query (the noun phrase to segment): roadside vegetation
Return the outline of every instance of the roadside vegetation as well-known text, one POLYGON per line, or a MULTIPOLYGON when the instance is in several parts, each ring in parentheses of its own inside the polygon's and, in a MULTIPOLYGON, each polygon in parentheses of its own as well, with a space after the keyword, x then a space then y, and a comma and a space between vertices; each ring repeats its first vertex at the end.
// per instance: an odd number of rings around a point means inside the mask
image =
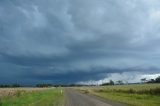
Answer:
POLYGON ((132 84, 124 83, 124 82, 119 80, 119 81, 114 82, 111 80, 108 82, 96 87, 85 87, 77 88, 84 93, 88 94, 92 94, 109 100, 114 101, 120 102, 126 104, 130 106, 160 106, 160 76, 155 79, 146 80, 146 78, 141 79, 141 83, 137 84, 132 84))
POLYGON ((106 86, 92 87, 88 87, 78 88, 83 92, 88 94, 92 94, 109 100, 120 102, 126 104, 130 106, 160 106, 160 84, 156 83, 158 84, 140 84, 122 85, 112 85, 106 86))
POLYGON ((62 92, 60 91, 63 89, 57 88, 28 88, 30 90, 27 90, 27 88, 20 89, 19 87, 18 91, 15 87, 14 91, 12 88, 11 91, 12 93, 6 93, 8 92, 10 91, 8 87, 8 91, 6 88, 7 91, 5 91, 4 89, 1 89, 0 90, 2 93, 2 90, 4 90, 3 93, 4 91, 6 94, 0 96, 0 106, 63 106, 64 102, 64 98, 63 98, 64 96, 62 92))

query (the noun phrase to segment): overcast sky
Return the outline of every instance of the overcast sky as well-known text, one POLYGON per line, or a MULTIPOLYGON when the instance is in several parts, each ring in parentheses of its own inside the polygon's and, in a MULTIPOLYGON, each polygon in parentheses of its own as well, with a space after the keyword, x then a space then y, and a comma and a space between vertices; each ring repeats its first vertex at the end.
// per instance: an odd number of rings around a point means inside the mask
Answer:
POLYGON ((152 78, 160 74, 160 0, 0 0, 0 83, 12 83, 33 84, 45 82, 48 83, 87 83, 91 81, 107 81, 111 79, 115 80, 126 80, 130 82, 136 82, 143 77, 152 78))

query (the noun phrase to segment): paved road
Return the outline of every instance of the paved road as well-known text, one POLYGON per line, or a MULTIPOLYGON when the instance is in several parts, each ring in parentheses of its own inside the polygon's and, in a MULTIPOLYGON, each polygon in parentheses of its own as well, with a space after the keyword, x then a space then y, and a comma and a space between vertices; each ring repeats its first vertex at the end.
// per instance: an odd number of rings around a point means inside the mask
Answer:
POLYGON ((114 103, 110 101, 104 100, 98 97, 93 96, 84 94, 81 93, 72 89, 67 88, 65 91, 65 106, 125 106, 119 103, 114 103))

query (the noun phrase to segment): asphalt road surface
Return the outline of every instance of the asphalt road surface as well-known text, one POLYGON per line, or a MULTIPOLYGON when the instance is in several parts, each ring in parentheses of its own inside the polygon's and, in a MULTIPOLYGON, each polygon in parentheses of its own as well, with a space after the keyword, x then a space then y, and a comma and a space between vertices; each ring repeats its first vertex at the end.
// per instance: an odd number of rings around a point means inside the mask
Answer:
POLYGON ((119 103, 115 103, 111 101, 101 99, 101 98, 94 96, 84 94, 72 89, 69 88, 65 89, 65 106, 125 106, 119 103))

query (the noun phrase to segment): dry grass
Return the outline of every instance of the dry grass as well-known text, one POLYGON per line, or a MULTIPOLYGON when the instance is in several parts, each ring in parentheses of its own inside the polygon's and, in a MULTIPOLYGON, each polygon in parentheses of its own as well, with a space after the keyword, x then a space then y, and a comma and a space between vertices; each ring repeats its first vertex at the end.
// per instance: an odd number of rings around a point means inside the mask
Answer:
POLYGON ((82 92, 87 94, 87 93, 95 95, 109 100, 120 102, 124 103, 130 106, 160 106, 160 84, 134 84, 130 85, 124 85, 106 86, 88 87, 75 88, 82 92))
POLYGON ((19 92, 23 93, 24 92, 34 92, 46 89, 49 89, 47 88, 29 88, 25 87, 27 88, 23 87, 25 88, 0 88, 0 98, 6 96, 10 96, 18 94, 19 92))
POLYGON ((118 92, 127 93, 131 93, 146 94, 160 94, 160 84, 134 84, 130 85, 120 85, 108 86, 104 86, 88 87, 84 87, 76 88, 82 91, 86 91, 87 90, 89 92, 95 91, 96 92, 118 92))

